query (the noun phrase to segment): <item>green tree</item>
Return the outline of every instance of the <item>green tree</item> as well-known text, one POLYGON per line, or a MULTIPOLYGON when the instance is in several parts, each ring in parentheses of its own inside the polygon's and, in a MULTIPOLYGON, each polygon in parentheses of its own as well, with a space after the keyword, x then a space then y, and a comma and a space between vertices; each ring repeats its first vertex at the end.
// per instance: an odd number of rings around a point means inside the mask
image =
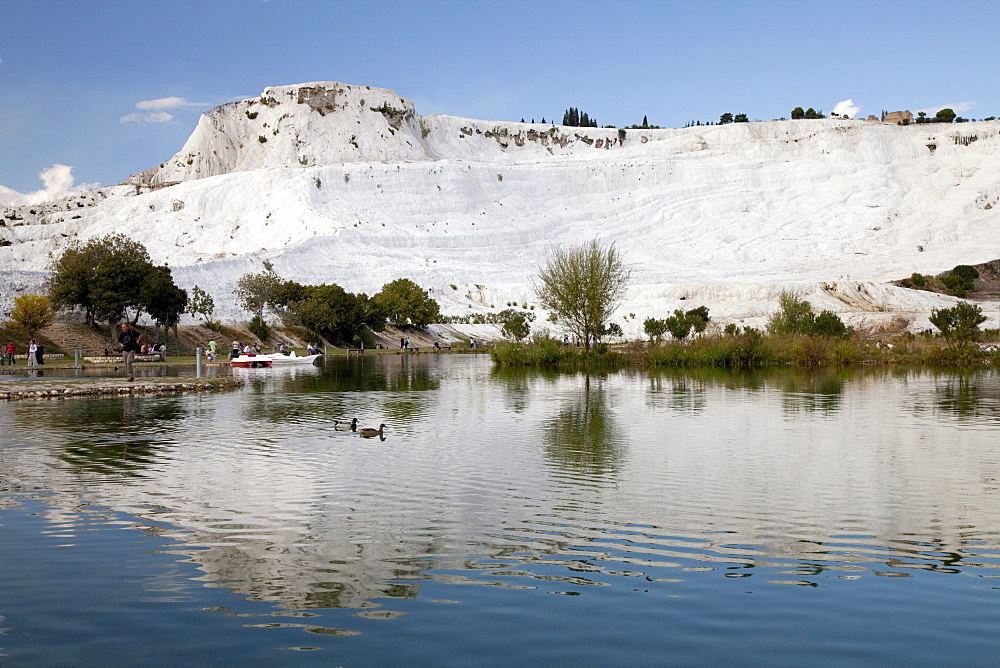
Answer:
POLYGON ((589 349, 592 337, 604 332, 606 323, 623 298, 631 277, 631 270, 625 266, 621 253, 613 245, 602 247, 596 239, 587 244, 567 249, 556 249, 551 252, 533 285, 535 293, 543 307, 552 313, 555 319, 565 322, 572 332, 583 339, 585 346, 589 349))
POLYGON ((432 299, 426 291, 410 279, 400 278, 383 286, 380 292, 373 296, 372 300, 376 308, 380 311, 391 321, 398 325, 404 325, 409 323, 418 328, 425 328, 440 318, 440 309, 436 300, 432 299))
POLYGON ((791 119, 796 120, 803 119, 805 116, 805 112, 802 107, 799 106, 794 108, 791 112, 791 119))
POLYGON ((29 338, 34 338, 39 331, 52 324, 55 312, 49 297, 45 295, 31 294, 24 294, 13 298, 14 306, 10 316, 11 321, 29 338))
POLYGON ((817 316, 808 301, 798 298, 793 292, 783 290, 779 298, 780 311, 772 315, 768 323, 768 329, 772 334, 783 335, 817 336, 840 337, 849 335, 851 331, 835 313, 825 310, 817 316))
POLYGON ((239 305, 245 310, 253 314, 255 320, 264 323, 264 309, 275 304, 282 284, 281 280, 273 270, 273 266, 266 262, 264 272, 243 274, 237 281, 237 286, 233 293, 237 298, 239 305))
POLYGON ((186 291, 180 288, 173 282, 171 270, 166 265, 152 267, 143 280, 141 291, 141 304, 157 324, 169 330, 177 325, 180 315, 184 312, 188 302, 188 296, 186 291))
POLYGON ((54 263, 48 286, 48 292, 54 308, 80 308, 84 310, 86 322, 92 328, 95 324, 93 298, 91 294, 91 287, 106 248, 95 240, 82 245, 77 241, 73 241, 54 263))
POLYGON ((734 120, 735 123, 748 123, 749 121, 748 116, 744 113, 740 113, 735 115, 734 120))
POLYGON ((353 294, 346 291, 338 284, 306 286, 308 295, 303 301, 289 303, 302 324, 329 341, 337 343, 349 343, 367 327, 379 329, 381 324, 365 294, 353 294))
POLYGON ((949 274, 941 279, 942 282, 949 291, 956 296, 963 297, 969 292, 975 290, 974 279, 979 278, 979 273, 974 267, 967 265, 956 265, 949 274))
POLYGON ((673 315, 666 318, 664 322, 667 329, 675 339, 682 340, 686 338, 692 328, 692 324, 685 316, 683 309, 676 309, 673 315))
POLYGON ((952 123, 955 119, 957 114, 952 108, 943 108, 936 112, 935 117, 935 122, 948 123, 952 123))
POLYGON ((667 330, 667 325, 665 320, 650 317, 645 320, 643 324, 645 332, 651 341, 659 341, 659 340, 667 330))
POLYGON ((835 338, 846 337, 850 332, 850 328, 848 328, 839 316, 827 310, 824 310, 814 318, 811 335, 835 338))
POLYGON ((930 322, 935 325, 945 338, 956 341, 972 341, 977 339, 980 333, 979 326, 987 320, 979 306, 965 302, 961 302, 951 309, 933 309, 930 318, 930 322))
POLYGON ((153 267, 147 251, 143 245, 121 234, 111 234, 99 239, 92 239, 83 245, 72 243, 55 262, 49 284, 49 295, 56 308, 84 308, 87 323, 92 326, 98 321, 113 323, 125 317, 127 309, 136 308, 133 323, 138 321, 142 305, 142 284, 153 267))
POLYGON ((808 335, 811 331, 815 316, 809 302, 798 298, 792 291, 782 291, 779 297, 780 310, 770 317, 767 328, 772 334, 783 335, 808 335))
POLYGON ((506 309, 497 314, 497 318, 501 326, 501 330, 504 335, 512 340, 517 341, 527 338, 530 334, 531 328, 531 323, 536 319, 533 313, 511 309, 506 309))
POLYGON ((719 124, 728 124, 733 123, 733 114, 729 112, 725 112, 720 117, 719 124))
POLYGON ((203 321, 210 322, 211 318, 214 313, 214 299, 206 292, 196 285, 192 289, 186 307, 186 312, 193 317, 202 316, 203 321))
POLYGON ((685 312, 681 309, 676 309, 673 315, 668 317, 664 321, 666 327, 674 338, 681 340, 685 338, 693 331, 697 333, 701 333, 707 328, 707 324, 710 318, 708 308, 703 305, 685 312))

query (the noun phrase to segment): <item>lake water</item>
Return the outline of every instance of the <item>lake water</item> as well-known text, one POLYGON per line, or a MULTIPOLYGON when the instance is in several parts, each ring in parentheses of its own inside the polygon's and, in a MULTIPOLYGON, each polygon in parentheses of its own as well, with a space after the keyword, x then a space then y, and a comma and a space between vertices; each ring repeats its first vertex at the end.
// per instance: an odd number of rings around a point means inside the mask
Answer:
POLYGON ((320 664, 325 665, 599 665, 622 664, 841 665, 845 664, 994 665, 1000 655, 1000 381, 995 371, 958 375, 906 371, 792 372, 752 375, 626 371, 584 374, 494 369, 486 356, 390 356, 326 360, 324 367, 238 371, 250 381, 235 393, 21 402, 0 406, 0 665, 320 664), (333 419, 354 417, 367 427, 385 423, 384 440, 334 430, 333 419))

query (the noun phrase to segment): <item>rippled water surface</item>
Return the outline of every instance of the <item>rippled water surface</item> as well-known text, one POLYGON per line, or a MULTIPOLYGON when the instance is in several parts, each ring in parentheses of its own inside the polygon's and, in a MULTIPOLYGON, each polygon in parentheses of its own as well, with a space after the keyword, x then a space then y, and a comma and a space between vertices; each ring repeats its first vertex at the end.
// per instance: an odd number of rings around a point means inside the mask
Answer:
POLYGON ((0 665, 302 664, 389 665, 827 664, 995 664, 1000 648, 1000 386, 996 372, 956 375, 915 372, 782 373, 746 376, 627 371, 586 375, 494 370, 485 356, 392 356, 327 360, 324 367, 238 371, 250 381, 238 393, 22 402, 0 406, 0 665), (334 420, 354 417, 365 427, 386 423, 383 440, 335 430, 334 420))

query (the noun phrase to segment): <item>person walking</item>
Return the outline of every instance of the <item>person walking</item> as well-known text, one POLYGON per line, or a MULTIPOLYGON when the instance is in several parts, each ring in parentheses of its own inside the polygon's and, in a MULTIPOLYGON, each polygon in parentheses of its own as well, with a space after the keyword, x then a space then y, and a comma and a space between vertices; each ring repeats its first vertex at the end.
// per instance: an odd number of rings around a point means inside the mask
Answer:
POLYGON ((119 346, 122 351, 125 370, 128 376, 128 381, 134 381, 134 368, 133 368, 135 353, 140 349, 139 340, 142 334, 131 329, 127 323, 122 323, 118 339, 119 346))
POLYGON ((12 340, 9 341, 4 350, 4 356, 6 357, 7 363, 11 366, 15 365, 16 346, 12 340))

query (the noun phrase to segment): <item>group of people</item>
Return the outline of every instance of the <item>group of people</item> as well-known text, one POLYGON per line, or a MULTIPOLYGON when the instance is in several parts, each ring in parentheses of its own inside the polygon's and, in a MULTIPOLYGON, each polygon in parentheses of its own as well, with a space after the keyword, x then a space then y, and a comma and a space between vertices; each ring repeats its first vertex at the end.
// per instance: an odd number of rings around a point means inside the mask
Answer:
MULTIPOLYGON (((261 350, 261 346, 258 344, 251 344, 249 343, 241 347, 239 341, 235 340, 231 343, 229 355, 230 359, 236 359, 242 354, 254 356, 260 354, 261 350)), ((214 341, 210 341, 209 347, 214 358, 214 341)))
MULTIPOLYGON (((28 344, 28 350, 27 365, 30 366, 44 365, 44 346, 41 341, 31 339, 28 344)), ((11 366, 15 366, 15 357, 17 354, 17 345, 12 341, 8 341, 0 357, 0 365, 7 364, 11 366)))

